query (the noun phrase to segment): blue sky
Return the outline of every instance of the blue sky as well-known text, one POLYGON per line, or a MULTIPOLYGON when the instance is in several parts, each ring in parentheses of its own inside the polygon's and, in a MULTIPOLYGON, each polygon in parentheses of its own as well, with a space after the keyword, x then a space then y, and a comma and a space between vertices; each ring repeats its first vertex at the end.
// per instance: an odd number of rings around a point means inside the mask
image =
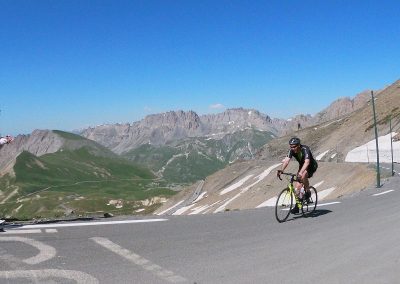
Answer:
POLYGON ((0 0, 0 134, 29 134, 35 129, 52 129, 71 130, 106 123, 131 122, 142 119, 145 115, 173 110, 193 110, 200 114, 220 112, 233 107, 254 108, 272 117, 287 118, 300 113, 316 114, 339 97, 353 97, 363 90, 383 88, 400 78, 400 1, 306 1, 246 1, 200 0, 88 1, 84 0, 20 1, 0 0))

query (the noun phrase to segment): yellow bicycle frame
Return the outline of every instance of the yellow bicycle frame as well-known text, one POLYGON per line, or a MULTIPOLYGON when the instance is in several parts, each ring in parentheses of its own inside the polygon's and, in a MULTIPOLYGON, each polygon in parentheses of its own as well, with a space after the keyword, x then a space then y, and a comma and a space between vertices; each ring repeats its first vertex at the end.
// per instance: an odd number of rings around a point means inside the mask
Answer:
POLYGON ((302 203, 299 199, 296 193, 295 194, 295 189, 293 184, 291 183, 289 183, 288 186, 290 194, 292 194, 293 197, 294 195, 295 201, 299 209, 302 209, 302 203))

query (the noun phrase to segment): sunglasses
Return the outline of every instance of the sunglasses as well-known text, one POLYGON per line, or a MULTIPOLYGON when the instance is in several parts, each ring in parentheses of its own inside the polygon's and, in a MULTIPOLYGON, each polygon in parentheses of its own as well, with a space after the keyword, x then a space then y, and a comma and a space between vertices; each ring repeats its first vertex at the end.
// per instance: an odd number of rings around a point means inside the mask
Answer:
POLYGON ((297 145, 293 146, 290 146, 291 149, 295 149, 299 146, 297 145))

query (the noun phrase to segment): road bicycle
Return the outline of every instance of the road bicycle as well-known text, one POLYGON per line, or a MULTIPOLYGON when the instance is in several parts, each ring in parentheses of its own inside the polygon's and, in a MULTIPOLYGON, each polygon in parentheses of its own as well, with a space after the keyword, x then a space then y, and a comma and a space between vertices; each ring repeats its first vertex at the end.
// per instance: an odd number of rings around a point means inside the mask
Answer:
MULTIPOLYGON (((290 214, 292 209, 297 205, 301 211, 303 216, 308 216, 315 211, 317 204, 318 198, 317 191, 314 187, 310 186, 309 189, 311 192, 311 197, 307 198, 300 199, 295 192, 295 189, 293 183, 296 181, 301 182, 300 178, 297 174, 281 172, 281 175, 286 175, 290 177, 290 181, 287 188, 281 191, 277 198, 276 202, 275 211, 275 215, 278 222, 282 222, 286 221, 290 214)), ((283 179, 279 177, 281 180, 283 179)))

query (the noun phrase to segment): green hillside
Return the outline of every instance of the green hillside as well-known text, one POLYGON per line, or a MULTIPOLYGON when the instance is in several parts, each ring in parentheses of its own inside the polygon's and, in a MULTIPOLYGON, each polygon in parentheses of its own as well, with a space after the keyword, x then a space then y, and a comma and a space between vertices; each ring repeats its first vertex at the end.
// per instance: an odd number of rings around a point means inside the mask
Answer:
MULTIPOLYGON (((158 200, 163 197, 169 197, 175 193, 168 188, 165 182, 156 178, 150 171, 118 156, 100 146, 93 147, 92 143, 84 138, 81 142, 86 145, 76 149, 62 149, 56 153, 48 154, 38 157, 26 151, 21 153, 17 158, 14 167, 15 177, 7 176, 0 178, 0 185, 3 203, 0 208, 0 217, 26 219, 63 216, 73 213, 77 215, 82 215, 106 212, 110 212, 118 214, 132 214, 152 212, 156 207, 160 205, 158 200)), ((74 134, 70 137, 62 132, 63 138, 68 139, 65 144, 72 143, 71 139, 80 140, 74 134)))
POLYGON ((251 159, 262 146, 272 139, 272 133, 260 131, 253 129, 248 129, 225 135, 222 139, 198 138, 189 138, 167 145, 161 146, 145 144, 122 155, 138 164, 147 166, 159 175, 170 182, 179 183, 188 183, 205 178, 215 172, 223 168, 229 163, 239 159, 251 159))

